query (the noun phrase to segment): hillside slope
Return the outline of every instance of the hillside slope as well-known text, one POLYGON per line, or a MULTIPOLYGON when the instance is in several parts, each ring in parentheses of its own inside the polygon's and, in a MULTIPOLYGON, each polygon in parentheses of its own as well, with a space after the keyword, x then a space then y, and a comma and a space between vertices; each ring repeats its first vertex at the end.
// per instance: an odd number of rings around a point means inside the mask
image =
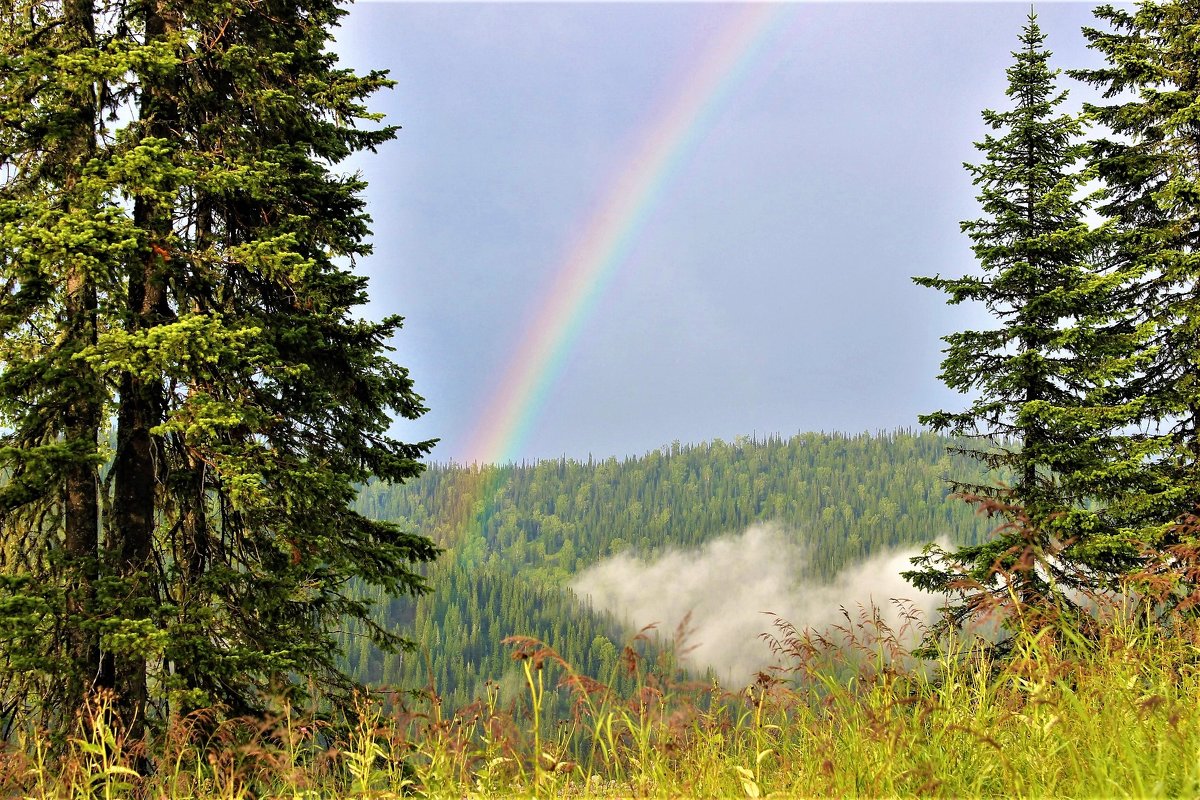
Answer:
POLYGON ((691 549, 759 522, 775 522, 806 551, 804 571, 796 581, 826 582, 844 568, 881 552, 943 538, 956 542, 975 541, 987 528, 968 505, 949 496, 944 477, 979 476, 980 466, 964 456, 948 452, 949 439, 925 432, 900 431, 875 435, 810 434, 667 447, 636 458, 581 462, 566 459, 497 467, 431 466, 421 478, 403 486, 369 485, 358 496, 359 511, 430 535, 447 551, 427 573, 432 592, 416 600, 380 598, 376 621, 398 627, 420 641, 420 652, 404 657, 375 654, 348 628, 343 637, 353 672, 367 682, 412 688, 432 681, 450 708, 479 696, 487 680, 500 680, 513 664, 499 641, 509 635, 530 635, 546 641, 587 674, 609 676, 627 634, 612 616, 587 608, 567 587, 572 576, 606 558, 627 551, 646 559, 673 549, 691 549))

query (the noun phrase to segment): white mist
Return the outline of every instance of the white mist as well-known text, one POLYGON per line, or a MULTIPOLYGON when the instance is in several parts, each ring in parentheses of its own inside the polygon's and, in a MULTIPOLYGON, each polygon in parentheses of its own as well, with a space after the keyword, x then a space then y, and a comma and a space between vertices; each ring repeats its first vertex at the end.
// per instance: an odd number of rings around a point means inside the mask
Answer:
POLYGON ((895 629, 902 621, 893 599, 909 600, 924 612, 937 608, 940 598, 918 591, 900 577, 900 571, 912 568, 908 560, 920 550, 893 551, 850 566, 825 585, 801 584, 798 579, 806 560, 802 546, 775 524, 759 524, 739 534, 719 538, 694 551, 670 551, 647 562, 622 553, 582 571, 571 584, 578 597, 624 620, 632 632, 655 622, 663 635, 669 636, 690 611, 691 616, 685 663, 692 668, 712 668, 725 685, 731 688, 749 683, 757 672, 773 664, 772 654, 761 635, 773 632, 774 615, 789 621, 798 629, 822 630, 840 621, 843 606, 854 616, 860 606, 876 605, 884 622, 895 629))

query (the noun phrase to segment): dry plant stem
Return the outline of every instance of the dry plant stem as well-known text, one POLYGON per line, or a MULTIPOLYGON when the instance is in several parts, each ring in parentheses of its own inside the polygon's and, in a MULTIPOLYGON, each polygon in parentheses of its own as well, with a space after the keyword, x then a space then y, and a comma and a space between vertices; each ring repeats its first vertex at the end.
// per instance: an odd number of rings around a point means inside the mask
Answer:
POLYGON ((541 737, 541 726, 542 706, 545 692, 543 672, 543 664, 533 658, 529 658, 522 661, 522 665, 531 703, 531 721, 533 740, 533 790, 536 797, 541 797, 542 777, 542 761, 543 755, 541 737), (536 681, 534 676, 536 671, 536 681))

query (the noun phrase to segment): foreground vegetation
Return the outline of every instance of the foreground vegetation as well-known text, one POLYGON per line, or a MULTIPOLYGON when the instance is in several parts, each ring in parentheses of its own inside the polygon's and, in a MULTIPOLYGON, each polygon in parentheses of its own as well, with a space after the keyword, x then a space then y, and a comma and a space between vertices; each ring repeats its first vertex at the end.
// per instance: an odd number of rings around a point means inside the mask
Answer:
POLYGON ((528 681, 520 696, 502 697, 497 693, 449 718, 441 716, 436 696, 363 698, 355 721, 336 725, 286 706, 265 721, 223 720, 201 712, 177 721, 149 755, 155 769, 139 778, 133 768, 144 755, 103 724, 65 743, 66 759, 50 767, 54 742, 46 736, 23 736, 5 754, 0 775, 5 795, 46 798, 145 796, 163 798, 346 797, 655 796, 1181 796, 1200 790, 1200 626, 1178 623, 1165 630, 1112 615, 1092 643, 1063 626, 1019 629, 1009 659, 993 661, 979 642, 944 646, 933 660, 915 660, 901 645, 921 623, 912 616, 905 630, 891 631, 872 614, 863 613, 823 636, 802 634, 781 623, 775 646, 790 667, 740 692, 674 681, 638 656, 639 639, 627 650, 623 668, 636 675, 638 690, 618 698, 606 684, 576 673, 552 651, 529 639, 509 641, 528 681), (576 701, 574 718, 551 726, 537 713, 552 691, 570 692, 576 701))

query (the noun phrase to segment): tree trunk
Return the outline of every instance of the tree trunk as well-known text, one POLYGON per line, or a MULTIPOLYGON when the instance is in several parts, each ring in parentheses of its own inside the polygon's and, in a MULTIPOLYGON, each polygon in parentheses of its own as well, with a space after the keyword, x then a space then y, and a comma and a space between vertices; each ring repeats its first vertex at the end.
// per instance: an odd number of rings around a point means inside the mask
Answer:
MULTIPOLYGON (((156 492, 165 468, 161 439, 151 435, 151 429, 163 421, 165 401, 162 380, 147 380, 131 371, 121 376, 117 417, 117 450, 113 465, 115 490, 110 546, 125 593, 125 610, 129 618, 144 619, 152 614, 157 590, 153 549, 156 520, 156 492)), ((148 237, 140 261, 131 265, 128 283, 129 332, 136 332, 161 324, 168 316, 165 269, 171 210, 141 196, 134 203, 134 225, 148 237)), ((118 713, 131 739, 139 739, 144 731, 147 694, 147 660, 143 654, 114 653, 113 673, 118 713)), ((148 136, 169 138, 176 108, 168 90, 161 84, 152 83, 143 76, 139 113, 148 136)), ((146 42, 165 39, 168 30, 159 2, 152 0, 144 5, 146 42)))
MULTIPOLYGON (((101 679, 99 632, 86 623, 94 612, 95 586, 98 575, 98 542, 100 518, 96 460, 98 434, 102 424, 102 391, 90 366, 76 358, 71 365, 72 380, 68 389, 72 394, 64 413, 63 430, 66 441, 76 449, 75 457, 64 473, 64 548, 67 564, 67 611, 69 616, 64 643, 73 668, 67 677, 67 712, 82 709, 87 691, 101 679)), ((68 264, 66 282, 66 339, 63 349, 70 355, 97 342, 97 293, 94 281, 79 264, 68 264)), ((95 117, 97 110, 95 86, 81 86, 71 99, 78 112, 74 139, 64 171, 64 194, 69 205, 73 187, 84 165, 95 151, 95 117)), ((82 48, 94 46, 94 11, 91 0, 73 0, 65 6, 65 28, 75 45, 82 48)))

